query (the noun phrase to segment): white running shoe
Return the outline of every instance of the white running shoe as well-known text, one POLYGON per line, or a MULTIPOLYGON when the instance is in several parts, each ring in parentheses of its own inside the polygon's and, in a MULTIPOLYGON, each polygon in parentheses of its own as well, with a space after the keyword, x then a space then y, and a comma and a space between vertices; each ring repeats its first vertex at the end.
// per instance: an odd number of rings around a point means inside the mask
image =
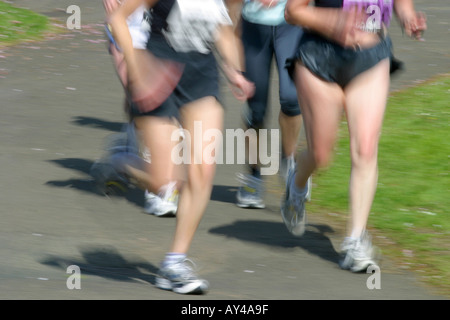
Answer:
POLYGON ((286 157, 287 156, 283 156, 281 157, 279 174, 282 179, 283 179, 283 183, 286 184, 288 179, 288 177, 290 170, 295 170, 296 163, 295 160, 294 156, 290 156, 286 157))
POLYGON ((161 217, 164 216, 175 216, 177 211, 178 205, 178 195, 179 193, 176 187, 176 182, 171 182, 161 188, 159 194, 157 195, 150 192, 146 191, 145 196, 145 206, 144 210, 146 213, 161 217))
POLYGON ((157 216, 161 217, 174 216, 176 215, 177 207, 177 201, 165 201, 159 196, 146 190, 145 193, 145 201, 144 212, 157 216))
POLYGON ((236 206, 243 208, 257 208, 261 209, 266 207, 263 200, 263 183, 262 179, 259 179, 250 175, 238 174, 238 179, 242 184, 239 188, 236 195, 236 206))
POLYGON ((376 247, 372 246, 371 239, 368 233, 364 232, 360 238, 356 239, 346 238, 343 242, 341 246, 341 259, 339 264, 342 269, 349 270, 353 272, 362 272, 366 271, 369 266, 377 266, 377 252, 376 247))
POLYGON ((203 294, 207 292, 209 288, 209 284, 206 280, 199 278, 194 269, 196 268, 195 264, 190 260, 185 258, 177 262, 161 268, 156 278, 156 287, 165 290, 170 290, 176 293, 183 294, 203 294))
MULTIPOLYGON (((289 232, 295 236, 300 237, 304 234, 306 227, 306 216, 305 203, 307 200, 309 190, 303 195, 297 195, 291 190, 291 186, 295 177, 296 170, 291 169, 289 173, 287 182, 286 187, 285 195, 282 202, 281 207, 281 214, 284 222, 289 232)), ((309 188, 309 184, 307 184, 307 188, 309 188)))

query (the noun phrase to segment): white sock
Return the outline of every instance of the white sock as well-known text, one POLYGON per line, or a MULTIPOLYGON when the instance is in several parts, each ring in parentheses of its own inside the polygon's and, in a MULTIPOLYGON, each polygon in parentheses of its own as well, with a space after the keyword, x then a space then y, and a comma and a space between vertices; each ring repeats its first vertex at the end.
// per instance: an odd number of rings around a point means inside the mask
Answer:
POLYGON ((363 230, 357 229, 353 229, 351 234, 350 237, 350 238, 355 239, 359 239, 363 233, 363 230))
POLYGON ((162 264, 163 267, 176 263, 186 258, 186 254, 172 252, 168 252, 170 253, 167 253, 164 260, 162 264))

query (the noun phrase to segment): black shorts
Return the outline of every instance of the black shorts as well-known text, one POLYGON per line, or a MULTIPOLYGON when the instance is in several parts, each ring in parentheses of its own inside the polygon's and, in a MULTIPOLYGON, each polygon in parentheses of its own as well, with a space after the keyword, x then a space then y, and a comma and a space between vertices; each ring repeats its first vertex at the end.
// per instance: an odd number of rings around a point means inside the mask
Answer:
POLYGON ((138 116, 179 117, 179 109, 186 104, 202 98, 211 96, 219 99, 219 74, 215 57, 213 53, 205 54, 194 52, 180 53, 175 51, 170 47, 162 36, 152 36, 147 45, 147 49, 155 56, 163 59, 167 59, 179 62, 184 65, 183 73, 180 80, 172 94, 157 108, 149 112, 140 112, 136 105, 132 102, 130 110, 131 116, 138 116))
POLYGON ((292 58, 287 60, 285 64, 292 78, 295 68, 295 62, 299 59, 307 69, 320 78, 328 82, 336 83, 343 88, 351 82, 358 75, 370 69, 383 60, 392 57, 392 45, 391 40, 388 36, 380 37, 380 42, 374 46, 366 49, 361 49, 345 48, 328 40, 321 36, 310 32, 305 32, 300 42, 296 55, 292 58))

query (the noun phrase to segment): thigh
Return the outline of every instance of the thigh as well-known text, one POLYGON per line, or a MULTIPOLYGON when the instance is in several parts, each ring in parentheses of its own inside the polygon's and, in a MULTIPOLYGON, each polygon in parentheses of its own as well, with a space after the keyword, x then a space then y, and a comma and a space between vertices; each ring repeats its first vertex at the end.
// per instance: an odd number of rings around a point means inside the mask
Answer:
POLYGON ((191 158, 190 165, 201 165, 206 166, 211 165, 215 165, 216 160, 221 160, 214 158, 222 155, 223 139, 223 127, 224 111, 222 107, 215 97, 209 96, 189 103, 183 106, 180 110, 181 120, 181 124, 184 129, 190 151, 191 158))
POLYGON ((340 86, 335 83, 325 81, 319 78, 301 64, 297 62, 295 76, 295 81, 298 92, 298 96, 302 111, 305 130, 309 148, 313 150, 321 150, 324 152, 331 152, 337 135, 337 132, 342 115, 344 104, 344 94, 340 86))
POLYGON ((390 64, 389 59, 384 59, 372 68, 356 77, 345 89, 345 107, 350 135, 352 150, 360 152, 364 149, 372 153, 376 150, 384 116, 389 90, 389 72, 390 64))

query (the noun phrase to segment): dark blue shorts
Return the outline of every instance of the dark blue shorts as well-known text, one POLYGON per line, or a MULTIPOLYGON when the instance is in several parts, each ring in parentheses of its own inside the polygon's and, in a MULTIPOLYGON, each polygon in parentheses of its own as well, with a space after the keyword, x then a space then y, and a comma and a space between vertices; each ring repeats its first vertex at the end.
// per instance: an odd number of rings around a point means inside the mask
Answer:
POLYGON ((336 83, 343 88, 349 84, 356 76, 370 69, 383 60, 392 57, 392 45, 391 40, 388 36, 380 37, 381 41, 376 45, 366 49, 361 49, 345 48, 316 34, 308 32, 304 34, 299 44, 297 52, 294 57, 286 61, 286 66, 292 78, 295 70, 295 62, 299 59, 307 69, 320 78, 328 82, 336 83))
POLYGON ((163 59, 167 59, 179 62, 185 66, 180 80, 172 94, 157 108, 149 112, 140 112, 135 104, 131 102, 131 108, 130 112, 132 116, 138 116, 179 117, 179 109, 183 106, 191 102, 207 97, 211 96, 219 99, 219 74, 216 60, 213 53, 203 54, 196 52, 179 53, 173 50, 162 36, 154 36, 152 35, 147 45, 147 49, 155 56, 163 59))

